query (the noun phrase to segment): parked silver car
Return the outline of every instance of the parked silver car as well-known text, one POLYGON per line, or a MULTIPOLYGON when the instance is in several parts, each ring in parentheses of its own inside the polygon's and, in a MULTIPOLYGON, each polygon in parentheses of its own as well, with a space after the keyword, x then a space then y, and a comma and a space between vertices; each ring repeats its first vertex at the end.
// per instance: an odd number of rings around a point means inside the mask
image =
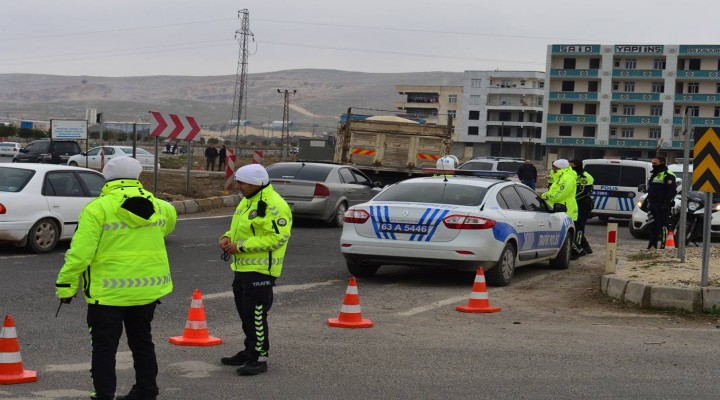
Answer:
POLYGON ((326 222, 332 226, 342 227, 345 211, 351 206, 368 201, 381 191, 379 182, 373 182, 361 171, 351 166, 308 162, 283 162, 270 165, 267 169, 273 187, 290 205, 294 217, 320 220, 326 222))

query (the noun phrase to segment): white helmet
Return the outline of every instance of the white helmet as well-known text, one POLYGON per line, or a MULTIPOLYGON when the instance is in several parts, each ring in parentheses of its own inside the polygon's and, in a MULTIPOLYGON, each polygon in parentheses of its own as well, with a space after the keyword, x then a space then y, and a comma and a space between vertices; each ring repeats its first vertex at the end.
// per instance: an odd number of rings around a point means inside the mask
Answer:
POLYGON ((457 157, 453 155, 447 155, 437 160, 436 165, 437 169, 448 170, 454 170, 458 167, 459 161, 457 157))

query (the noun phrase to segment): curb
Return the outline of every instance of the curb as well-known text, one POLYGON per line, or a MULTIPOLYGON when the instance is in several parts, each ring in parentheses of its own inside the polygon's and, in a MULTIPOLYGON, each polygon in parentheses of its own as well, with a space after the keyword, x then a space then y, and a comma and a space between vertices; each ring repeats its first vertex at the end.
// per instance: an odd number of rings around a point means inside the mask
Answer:
POLYGON ((636 305, 642 308, 650 308, 664 310, 683 310, 691 313, 716 312, 720 309, 720 288, 674 287, 654 286, 641 282, 623 279, 612 274, 601 275, 600 291, 608 296, 630 304, 636 305))
POLYGON ((185 214, 192 214, 194 213, 227 207, 234 207, 238 205, 241 199, 241 195, 228 195, 230 196, 215 197, 191 200, 182 200, 169 202, 176 210, 178 215, 185 214))

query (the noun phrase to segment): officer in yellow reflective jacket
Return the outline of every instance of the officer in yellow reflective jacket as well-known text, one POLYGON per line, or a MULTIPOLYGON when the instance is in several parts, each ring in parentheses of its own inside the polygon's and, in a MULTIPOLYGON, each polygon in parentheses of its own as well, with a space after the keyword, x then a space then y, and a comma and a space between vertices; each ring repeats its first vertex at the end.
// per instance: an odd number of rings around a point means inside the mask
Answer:
MULTIPOLYGON (((558 204, 563 204, 566 208, 566 212, 574 222, 578 220, 578 209, 575 197, 576 193, 577 175, 575 171, 571 168, 567 159, 557 159, 552 165, 554 173, 552 186, 544 193, 540 196, 551 206, 558 204)), ((576 248, 574 238, 570 238, 573 244, 573 259, 578 257, 576 248)))
POLYGON ((283 198, 270 186, 268 172, 260 164, 250 164, 237 169, 235 176, 243 196, 234 214, 229 231, 225 232, 220 240, 220 247, 226 253, 233 256, 232 269, 234 273, 233 290, 236 307, 242 323, 242 328, 245 335, 244 349, 236 354, 221 359, 222 364, 239 366, 236 372, 240 375, 255 375, 267 371, 269 344, 267 316, 273 302, 273 287, 277 278, 281 275, 284 259, 291 232, 292 216, 290 208, 283 198))
POLYGON ((151 323, 158 300, 173 290, 164 237, 173 231, 177 220, 176 211, 172 205, 153 196, 138 180, 143 167, 135 158, 119 157, 111 160, 104 166, 103 173, 107 181, 99 197, 87 204, 80 215, 78 227, 65 258, 65 262, 56 280, 56 292, 62 303, 70 303, 78 289, 78 277, 82 275, 82 291, 88 304, 87 319, 92 341, 91 373, 94 389, 91 398, 98 400, 114 400, 116 386, 115 359, 120 337, 124 326, 135 367, 136 382, 128 395, 116 397, 120 400, 155 399, 159 392, 156 382, 158 368, 151 333, 151 323))

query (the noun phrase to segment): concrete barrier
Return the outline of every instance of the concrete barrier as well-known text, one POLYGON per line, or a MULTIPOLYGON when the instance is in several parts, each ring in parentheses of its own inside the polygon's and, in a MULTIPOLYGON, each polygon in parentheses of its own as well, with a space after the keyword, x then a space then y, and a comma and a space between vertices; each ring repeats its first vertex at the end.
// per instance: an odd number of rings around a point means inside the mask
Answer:
POLYGON ((198 205, 198 210, 202 212, 203 211, 209 211, 213 209, 213 206, 211 200, 206 198, 207 199, 197 199, 196 201, 198 205))
POLYGON ((631 281, 627 283, 624 296, 624 301, 637 305, 641 307, 646 308, 651 306, 650 299, 652 286, 641 282, 631 281))
POLYGON ((199 211, 199 207, 197 201, 195 200, 186 200, 183 202, 185 206, 185 213, 187 214, 196 213, 199 211))
POLYGON ((702 289, 702 293, 703 311, 716 313, 720 311, 720 288, 714 287, 710 288, 706 287, 702 289))
POLYGON ((696 288, 657 287, 652 287, 651 291, 650 302, 651 307, 662 309, 677 309, 684 310, 695 313, 702 312, 703 305, 702 300, 702 295, 700 289, 696 288))
POLYGON ((612 275, 608 275, 607 290, 607 295, 617 299, 624 300, 625 290, 627 285, 627 281, 621 278, 612 275))
POLYGON ((173 201, 169 203, 175 208, 178 215, 187 213, 186 212, 184 202, 185 201, 173 201))

